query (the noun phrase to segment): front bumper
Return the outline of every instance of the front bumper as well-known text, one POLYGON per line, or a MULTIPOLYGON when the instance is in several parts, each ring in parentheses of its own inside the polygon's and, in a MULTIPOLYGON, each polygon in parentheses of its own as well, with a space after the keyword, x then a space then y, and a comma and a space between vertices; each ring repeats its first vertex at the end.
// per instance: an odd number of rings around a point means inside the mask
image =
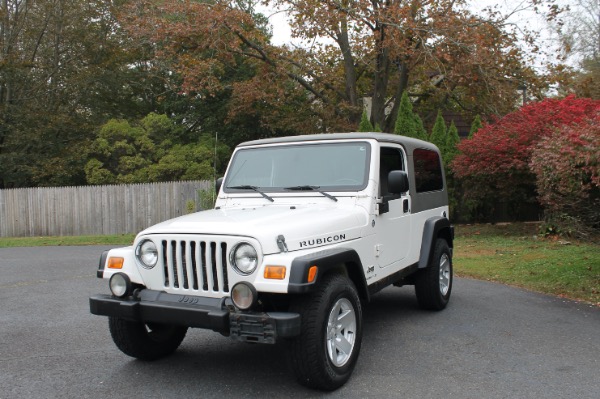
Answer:
POLYGON ((225 305, 225 299, 219 299, 170 294, 163 292, 144 289, 127 298, 119 298, 109 295, 97 295, 90 297, 90 310, 93 315, 111 316, 146 323, 156 323, 176 325, 208 329, 227 335, 237 340, 262 343, 275 343, 278 338, 293 337, 300 334, 300 317, 299 313, 277 312, 239 312, 225 305))

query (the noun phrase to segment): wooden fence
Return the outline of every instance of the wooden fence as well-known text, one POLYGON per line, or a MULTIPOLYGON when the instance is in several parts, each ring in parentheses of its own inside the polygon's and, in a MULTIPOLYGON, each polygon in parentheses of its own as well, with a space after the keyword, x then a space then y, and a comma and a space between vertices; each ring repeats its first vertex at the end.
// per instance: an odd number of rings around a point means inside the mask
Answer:
POLYGON ((188 213, 192 207, 193 211, 200 210, 200 190, 212 190, 213 183, 208 181, 175 182, 125 185, 9 189, 0 190, 0 237, 100 235, 136 233, 152 225, 168 219, 188 213))

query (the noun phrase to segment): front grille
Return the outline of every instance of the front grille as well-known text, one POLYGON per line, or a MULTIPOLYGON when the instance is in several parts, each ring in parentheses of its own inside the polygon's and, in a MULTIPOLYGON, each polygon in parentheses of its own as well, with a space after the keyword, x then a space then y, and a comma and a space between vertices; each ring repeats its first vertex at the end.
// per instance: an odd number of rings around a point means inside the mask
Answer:
POLYGON ((164 286, 171 289, 188 290, 199 293, 205 292, 220 293, 225 293, 229 292, 227 272, 227 244, 223 242, 186 240, 161 240, 162 251, 164 286))

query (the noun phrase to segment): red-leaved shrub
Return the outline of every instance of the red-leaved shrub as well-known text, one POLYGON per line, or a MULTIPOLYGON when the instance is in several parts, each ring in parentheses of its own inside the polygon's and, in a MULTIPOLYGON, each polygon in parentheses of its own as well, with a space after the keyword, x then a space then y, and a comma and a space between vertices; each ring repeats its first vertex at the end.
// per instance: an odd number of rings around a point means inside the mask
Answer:
POLYGON ((543 101, 529 104, 493 123, 487 125, 477 131, 473 138, 462 141, 458 147, 461 153, 450 166, 455 176, 461 180, 465 196, 464 201, 470 201, 483 206, 490 203, 504 202, 515 214, 523 204, 536 203, 535 176, 530 167, 532 152, 538 142, 566 126, 571 126, 596 117, 600 111, 600 101, 571 96, 561 99, 547 99, 543 101))
POLYGON ((550 136, 544 138, 534 147, 530 167, 535 174, 539 201, 545 207, 547 221, 559 227, 561 231, 574 233, 579 236, 586 236, 600 229, 600 114, 595 117, 579 124, 562 128, 550 136))

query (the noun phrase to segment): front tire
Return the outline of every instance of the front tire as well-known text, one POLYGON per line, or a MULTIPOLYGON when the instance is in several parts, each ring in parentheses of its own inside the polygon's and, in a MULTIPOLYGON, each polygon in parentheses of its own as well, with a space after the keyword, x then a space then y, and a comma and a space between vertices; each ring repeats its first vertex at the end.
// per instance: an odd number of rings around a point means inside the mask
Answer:
POLYGON ((176 326, 152 323, 145 324, 145 323, 125 320, 117 317, 109 317, 109 327, 112 338, 117 347, 124 353, 132 357, 144 360, 156 360, 167 356, 171 354, 179 347, 187 332, 187 327, 176 326))
POLYGON ((302 322, 301 334, 292 340, 290 346, 290 358, 291 366, 299 382, 307 387, 329 391, 334 390, 341 386, 348 380, 352 373, 359 355, 362 336, 362 310, 360 300, 354 285, 349 279, 340 274, 326 275, 312 293, 306 296, 297 298, 291 305, 291 311, 300 313, 302 322))
POLYGON ((415 291, 418 303, 422 309, 431 310, 443 310, 447 305, 451 294, 453 279, 453 273, 451 252, 446 240, 442 239, 437 239, 436 241, 433 255, 427 268, 418 272, 415 283, 415 291))

